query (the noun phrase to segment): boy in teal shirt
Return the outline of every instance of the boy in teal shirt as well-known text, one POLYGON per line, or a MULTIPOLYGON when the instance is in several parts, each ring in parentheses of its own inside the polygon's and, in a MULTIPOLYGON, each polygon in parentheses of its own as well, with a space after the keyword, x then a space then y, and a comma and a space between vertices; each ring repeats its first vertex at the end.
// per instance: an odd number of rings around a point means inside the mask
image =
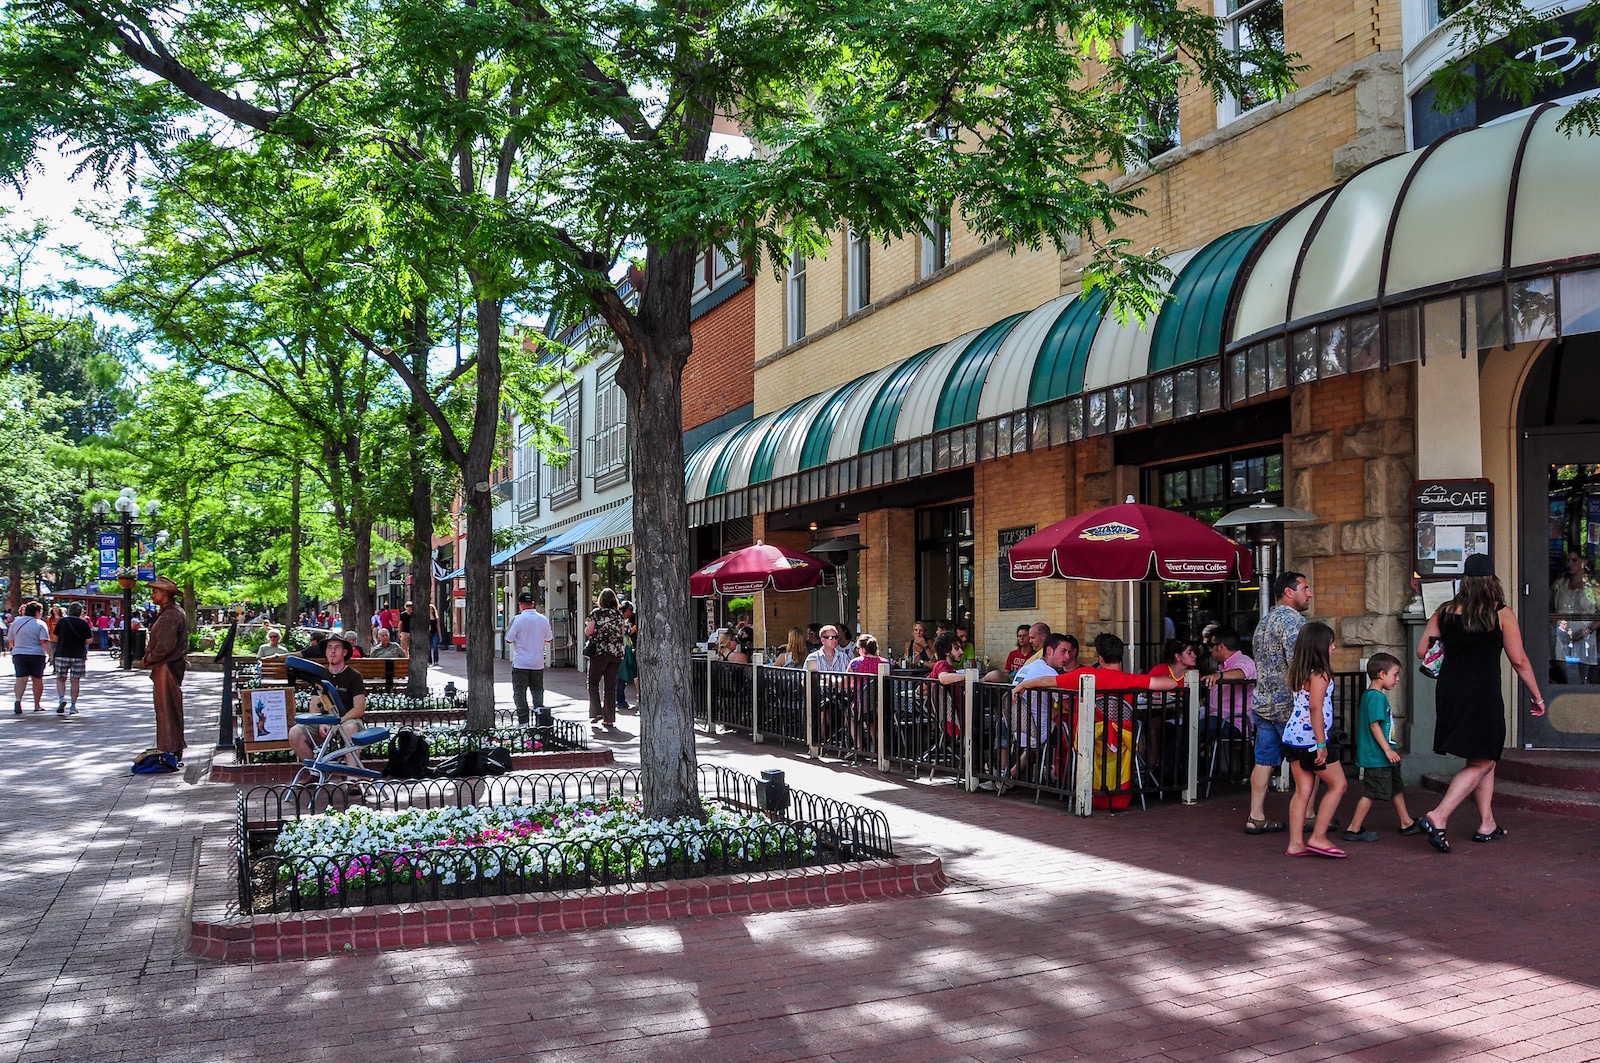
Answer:
POLYGON ((1355 746, 1357 764, 1362 770, 1363 792, 1344 837, 1346 841, 1370 842, 1379 840, 1378 831, 1363 829, 1364 819, 1375 801, 1392 800, 1399 817, 1402 835, 1421 834, 1421 827, 1408 813, 1404 799, 1400 755, 1391 745, 1392 715, 1387 693, 1398 685, 1401 673, 1401 662, 1392 655, 1380 652, 1372 655, 1367 662, 1368 686, 1359 707, 1355 746))

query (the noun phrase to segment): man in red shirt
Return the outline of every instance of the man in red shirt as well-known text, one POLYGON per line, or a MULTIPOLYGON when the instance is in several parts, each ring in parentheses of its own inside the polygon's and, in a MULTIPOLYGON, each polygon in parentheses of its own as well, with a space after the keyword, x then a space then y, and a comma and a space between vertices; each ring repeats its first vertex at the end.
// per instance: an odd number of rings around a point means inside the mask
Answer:
POLYGON ((1008 677, 1014 675, 1019 668, 1033 655, 1034 651, 1030 635, 1030 626, 1026 624, 1017 626, 1016 635, 1016 649, 1012 650, 1006 657, 1003 670, 1008 677))
POLYGON ((1155 691, 1171 691, 1181 685, 1170 677, 1130 674, 1123 670, 1125 644, 1117 635, 1102 632, 1095 640, 1095 649, 1099 660, 1097 666, 1081 667, 1054 676, 1027 680, 1017 685, 1016 690, 1063 688, 1076 689, 1080 678, 1086 674, 1095 677, 1097 694, 1144 690, 1155 691))

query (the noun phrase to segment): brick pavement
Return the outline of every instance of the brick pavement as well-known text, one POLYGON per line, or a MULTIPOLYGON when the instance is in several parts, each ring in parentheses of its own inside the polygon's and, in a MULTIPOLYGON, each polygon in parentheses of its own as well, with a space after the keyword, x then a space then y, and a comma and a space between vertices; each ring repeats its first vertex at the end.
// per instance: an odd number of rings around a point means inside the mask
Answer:
MULTIPOLYGON (((782 762, 793 785, 886 809, 898 840, 939 851, 951 884, 942 896, 832 908, 708 918, 295 963, 220 966, 187 956, 179 942, 195 835, 231 821, 228 788, 126 774, 127 761, 152 735, 147 678, 115 673, 96 655, 80 717, 0 716, 0 1060, 445 1060, 544 1059, 1201 1060, 1578 1060, 1600 1058, 1600 976, 1593 921, 1600 823, 1509 812, 1510 841, 1472 845, 1467 814, 1457 818, 1457 854, 1441 858, 1378 814, 1385 838, 1343 862, 1282 857, 1282 836, 1249 839, 1237 829, 1245 810, 1235 797, 1076 821, 1048 802, 971 796, 726 740, 703 740, 703 758, 748 771, 782 762)), ((191 767, 214 739, 217 677, 190 677, 191 767)), ((551 675, 558 714, 582 718, 574 675, 551 675)), ((629 760, 637 721, 626 717, 615 747, 629 760)))

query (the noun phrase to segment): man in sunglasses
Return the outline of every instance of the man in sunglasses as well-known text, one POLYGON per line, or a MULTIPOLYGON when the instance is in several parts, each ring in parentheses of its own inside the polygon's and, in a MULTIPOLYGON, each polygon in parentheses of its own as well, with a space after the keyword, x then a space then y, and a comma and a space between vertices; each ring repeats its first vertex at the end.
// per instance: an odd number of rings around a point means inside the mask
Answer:
POLYGON ((851 658, 849 651, 841 647, 838 629, 831 625, 824 625, 820 630, 821 647, 807 656, 807 667, 822 671, 843 672, 848 670, 851 658))

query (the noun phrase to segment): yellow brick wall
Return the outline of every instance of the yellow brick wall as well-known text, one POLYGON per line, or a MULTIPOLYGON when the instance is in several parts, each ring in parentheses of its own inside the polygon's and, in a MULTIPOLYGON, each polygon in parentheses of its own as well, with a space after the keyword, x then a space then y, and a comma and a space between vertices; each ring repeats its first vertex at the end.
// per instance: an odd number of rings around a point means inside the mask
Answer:
MULTIPOLYGON (((1029 311, 1059 294, 1058 259, 1053 249, 1010 255, 1001 250, 886 306, 866 311, 846 327, 804 346, 768 365, 760 366, 761 360, 783 346, 784 287, 781 278, 757 279, 755 413, 760 414, 844 382, 1019 311, 1029 311)), ((819 304, 843 308, 844 254, 837 253, 825 261, 813 261, 808 268, 808 323, 815 334, 825 323, 814 315, 819 304)), ((884 295, 914 280, 919 245, 910 239, 888 249, 874 248, 873 295, 884 295)))
POLYGON ((898 656, 911 638, 915 615, 916 560, 915 549, 916 540, 914 511, 909 509, 890 509, 865 512, 860 517, 860 541, 867 549, 859 555, 861 589, 859 611, 862 630, 878 637, 881 652, 888 656, 898 656))

